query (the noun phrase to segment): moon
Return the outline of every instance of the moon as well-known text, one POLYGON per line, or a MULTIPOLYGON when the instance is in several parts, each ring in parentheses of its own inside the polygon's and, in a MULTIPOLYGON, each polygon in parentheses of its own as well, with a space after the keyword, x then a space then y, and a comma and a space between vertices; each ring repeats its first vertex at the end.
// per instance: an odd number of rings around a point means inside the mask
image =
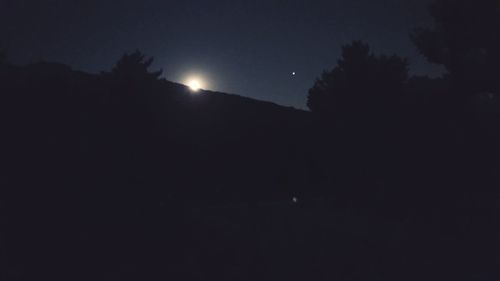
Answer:
POLYGON ((203 90, 209 89, 211 84, 208 79, 207 81, 207 77, 208 76, 197 73, 190 73, 183 76, 185 77, 181 80, 182 82, 181 83, 188 87, 189 91, 192 93, 197 93, 203 90))
POLYGON ((187 85, 190 89, 190 90, 194 92, 198 92, 202 87, 202 83, 197 79, 190 79, 187 84, 187 85))

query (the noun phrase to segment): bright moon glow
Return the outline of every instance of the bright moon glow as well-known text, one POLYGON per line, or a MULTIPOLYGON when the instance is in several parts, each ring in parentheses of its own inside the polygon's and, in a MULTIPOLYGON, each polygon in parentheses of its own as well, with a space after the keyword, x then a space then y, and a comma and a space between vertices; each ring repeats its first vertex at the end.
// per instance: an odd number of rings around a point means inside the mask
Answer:
POLYGON ((202 86, 199 80, 193 79, 188 82, 188 84, 189 88, 193 91, 195 92, 199 91, 202 87, 202 86))
POLYGON ((191 74, 186 74, 182 80, 182 84, 186 85, 191 93, 193 94, 198 93, 203 90, 207 90, 210 86, 211 84, 209 79, 208 81, 206 76, 199 73, 189 73, 191 74))

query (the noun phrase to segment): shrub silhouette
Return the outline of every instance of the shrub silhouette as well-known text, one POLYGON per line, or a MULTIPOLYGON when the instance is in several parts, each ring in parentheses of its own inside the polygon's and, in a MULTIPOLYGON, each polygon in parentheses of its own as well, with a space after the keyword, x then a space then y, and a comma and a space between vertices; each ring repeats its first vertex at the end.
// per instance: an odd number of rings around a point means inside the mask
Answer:
POLYGON ((434 22, 434 26, 430 28, 416 28, 412 34, 412 39, 418 49, 430 62, 444 66, 450 74, 454 88, 454 92, 460 92, 464 94, 472 94, 480 92, 500 92, 500 83, 495 75, 500 61, 500 34, 497 29, 500 24, 500 5, 498 1, 492 0, 437 0, 428 7, 434 22))
POLYGON ((366 44, 360 41, 355 41, 349 45, 342 46, 342 56, 337 65, 332 71, 325 71, 310 90, 308 97, 308 107, 314 112, 325 114, 340 113, 353 110, 357 111, 361 110, 366 111, 380 110, 379 106, 385 106, 394 101, 403 90, 405 81, 408 79, 408 63, 406 59, 395 56, 375 55, 370 51, 370 47, 366 44))

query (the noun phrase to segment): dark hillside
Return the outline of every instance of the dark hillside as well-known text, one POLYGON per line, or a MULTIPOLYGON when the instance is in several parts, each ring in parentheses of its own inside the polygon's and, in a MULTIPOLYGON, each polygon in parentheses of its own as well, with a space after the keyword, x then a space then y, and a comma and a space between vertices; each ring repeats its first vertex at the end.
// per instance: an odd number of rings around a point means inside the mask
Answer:
POLYGON ((239 186, 237 193, 244 197, 251 195, 260 196, 289 192, 288 180, 301 185, 308 177, 301 173, 302 157, 299 147, 303 147, 310 117, 308 113, 233 95, 211 92, 191 93, 187 87, 162 80, 145 86, 141 89, 130 91, 105 75, 92 75, 74 71, 63 65, 42 63, 23 67, 10 67, 2 72, 3 113, 12 132, 5 135, 9 141, 12 160, 20 164, 10 167, 21 173, 36 172, 49 183, 80 184, 85 180, 92 186, 117 181, 128 185, 134 181, 144 189, 154 187, 162 192, 171 192, 181 196, 186 195, 205 198, 231 198, 235 185, 239 186))

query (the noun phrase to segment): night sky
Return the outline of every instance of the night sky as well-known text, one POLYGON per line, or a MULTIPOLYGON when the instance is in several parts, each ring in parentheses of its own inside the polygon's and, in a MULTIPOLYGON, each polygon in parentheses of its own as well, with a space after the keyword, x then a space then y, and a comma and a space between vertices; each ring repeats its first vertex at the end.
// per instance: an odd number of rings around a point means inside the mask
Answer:
POLYGON ((95 73, 110 69, 124 52, 138 49, 156 58, 154 68, 164 68, 165 79, 184 83, 192 74, 203 78, 207 89, 233 93, 305 109, 307 91, 324 69, 333 69, 340 54, 341 45, 357 39, 367 41, 376 52, 393 53, 409 57, 412 73, 436 75, 440 70, 424 61, 413 46, 408 35, 412 27, 430 23, 426 8, 428 0, 328 0, 303 1, 251 0, 174 0, 125 0, 117 1, 95 0, 0 0, 0 46, 6 48, 12 62, 22 64, 43 60, 66 63, 76 69, 95 73))

